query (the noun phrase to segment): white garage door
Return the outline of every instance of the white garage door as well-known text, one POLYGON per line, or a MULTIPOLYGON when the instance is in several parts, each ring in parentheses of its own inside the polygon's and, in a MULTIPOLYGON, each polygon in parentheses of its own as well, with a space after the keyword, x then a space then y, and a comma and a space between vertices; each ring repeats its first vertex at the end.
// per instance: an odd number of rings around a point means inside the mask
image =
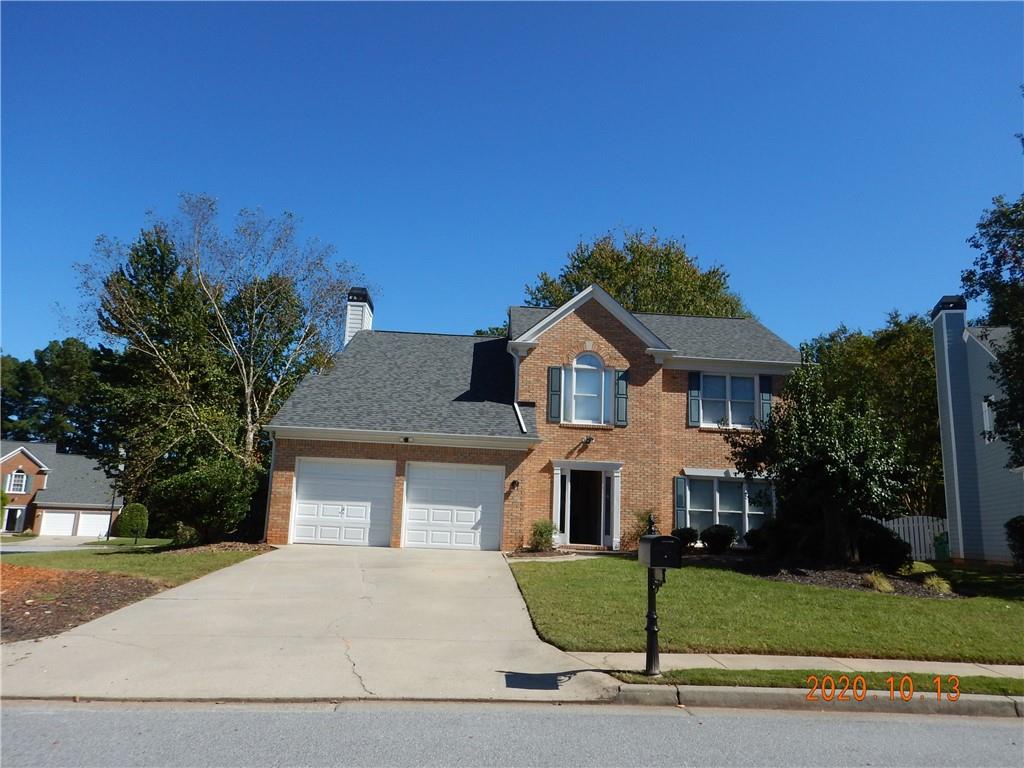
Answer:
POLYGON ((296 481, 296 498, 293 518, 293 541, 297 543, 314 543, 381 546, 389 546, 395 469, 394 462, 366 461, 336 461, 301 458, 298 465, 296 481))
POLYGON ((100 537, 106 535, 110 517, 109 513, 88 513, 82 512, 79 517, 77 536, 83 536, 100 537))
POLYGON ((473 549, 496 550, 500 548, 501 538, 504 468, 457 465, 409 463, 408 467, 405 512, 405 546, 454 549, 473 549))
POLYGON ((69 536, 73 534, 76 512, 57 512, 48 510, 44 512, 40 532, 41 535, 65 535, 69 536))

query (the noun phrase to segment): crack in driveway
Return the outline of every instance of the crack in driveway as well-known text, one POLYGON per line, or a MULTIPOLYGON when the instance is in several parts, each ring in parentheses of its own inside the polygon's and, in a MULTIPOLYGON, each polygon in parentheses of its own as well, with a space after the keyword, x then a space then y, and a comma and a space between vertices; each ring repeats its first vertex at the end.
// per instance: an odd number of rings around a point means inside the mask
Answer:
POLYGON ((376 696, 377 694, 369 689, 366 685, 364 680, 357 668, 356 663, 351 654, 351 642, 347 639, 343 637, 342 640, 345 647, 345 656, 351 666, 351 670, 353 674, 357 679, 364 692, 371 696, 376 696))

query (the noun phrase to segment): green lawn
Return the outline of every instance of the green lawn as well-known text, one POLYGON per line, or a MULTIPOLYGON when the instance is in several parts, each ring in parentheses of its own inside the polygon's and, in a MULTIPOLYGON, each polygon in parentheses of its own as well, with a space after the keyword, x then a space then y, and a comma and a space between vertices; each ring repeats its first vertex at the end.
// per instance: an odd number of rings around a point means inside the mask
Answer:
MULTIPOLYGON (((863 677, 869 690, 889 691, 888 677, 894 676, 895 695, 899 696, 899 683, 905 673, 895 672, 863 672, 816 670, 731 670, 718 668, 669 670, 659 677, 650 677, 635 673, 614 673, 617 678, 628 683, 656 684, 705 685, 801 688, 809 691, 808 675, 814 675, 819 683, 826 674, 836 681, 844 675, 850 680, 859 675, 863 677)), ((983 676, 965 676, 959 678, 958 690, 963 693, 1024 696, 1024 680, 983 676)), ((934 674, 910 673, 916 692, 935 692, 934 674)), ((947 675, 941 675, 941 690, 943 694, 955 691, 947 675)))
POLYGON ((0 560, 8 564, 68 570, 91 570, 125 574, 150 579, 167 586, 176 586, 216 570, 245 560, 259 553, 242 551, 211 551, 183 554, 165 551, 143 551, 124 552, 78 551, 16 554, 6 553, 0 556, 0 560))
MULTIPOLYGON (((906 597, 782 583, 717 568, 692 566, 671 572, 658 597, 661 650, 665 652, 720 652, 812 655, 1013 663, 1024 663, 1024 599, 981 597, 960 600, 906 597)), ((561 649, 581 651, 643 651, 645 641, 646 569, 632 559, 596 558, 567 562, 510 564, 540 636, 561 649)))
POLYGON ((168 538, 149 538, 143 537, 138 539, 137 544, 135 539, 131 537, 112 537, 108 540, 104 539, 99 539, 83 543, 78 546, 84 546, 93 547, 99 545, 108 546, 131 547, 136 547, 165 546, 170 544, 172 540, 168 538))

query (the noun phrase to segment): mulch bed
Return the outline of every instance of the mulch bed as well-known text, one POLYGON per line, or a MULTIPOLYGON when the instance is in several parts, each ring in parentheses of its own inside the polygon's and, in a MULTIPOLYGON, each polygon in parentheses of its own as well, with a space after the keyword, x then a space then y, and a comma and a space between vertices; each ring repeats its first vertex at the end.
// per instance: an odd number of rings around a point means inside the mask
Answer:
POLYGON ((38 638, 62 632, 161 591, 162 587, 154 581, 125 575, 88 571, 66 571, 0 563, 0 642, 5 643, 38 638))
POLYGON ((256 544, 241 542, 221 542, 219 543, 176 549, 168 549, 161 554, 170 555, 189 555, 207 552, 223 552, 230 551, 253 552, 267 552, 276 548, 267 544, 256 544))
POLYGON ((524 559, 533 559, 555 557, 561 557, 572 556, 574 553, 556 550, 540 551, 518 550, 505 553, 507 558, 524 559))

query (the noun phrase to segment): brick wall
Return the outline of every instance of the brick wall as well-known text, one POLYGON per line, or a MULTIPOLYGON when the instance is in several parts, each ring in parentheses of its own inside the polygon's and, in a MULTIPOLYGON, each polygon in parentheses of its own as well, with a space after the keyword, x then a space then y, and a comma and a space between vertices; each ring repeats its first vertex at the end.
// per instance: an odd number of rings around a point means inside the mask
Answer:
MULTIPOLYGON (((20 469, 30 478, 31 482, 27 493, 22 494, 8 493, 8 507, 25 507, 25 531, 33 527, 38 534, 38 527, 42 517, 36 514, 34 502, 36 493, 43 488, 46 474, 41 472, 38 466, 22 452, 18 451, 4 462, 0 468, 2 475, 2 482, 6 483, 7 476, 20 469)), ((0 526, 6 526, 6 510, 0 510, 0 526)))
POLYGON ((502 549, 509 550, 525 545, 534 521, 551 518, 553 485, 553 459, 622 462, 621 483, 622 526, 625 531, 634 512, 652 511, 662 532, 672 529, 674 508, 673 480, 685 467, 730 468, 727 445, 721 431, 687 426, 688 371, 662 369, 647 352, 646 346, 596 301, 590 301, 546 332, 520 366, 520 401, 535 401, 541 444, 526 452, 282 439, 277 442, 267 533, 269 543, 286 543, 296 456, 395 460, 397 464, 391 546, 400 546, 401 514, 406 460, 504 465, 506 470, 502 549), (585 350, 599 354, 606 366, 629 370, 629 424, 623 427, 565 425, 547 422, 547 368, 566 365, 585 350), (595 439, 585 447, 581 441, 590 434, 595 439), (521 483, 515 491, 510 488, 513 479, 521 483))

